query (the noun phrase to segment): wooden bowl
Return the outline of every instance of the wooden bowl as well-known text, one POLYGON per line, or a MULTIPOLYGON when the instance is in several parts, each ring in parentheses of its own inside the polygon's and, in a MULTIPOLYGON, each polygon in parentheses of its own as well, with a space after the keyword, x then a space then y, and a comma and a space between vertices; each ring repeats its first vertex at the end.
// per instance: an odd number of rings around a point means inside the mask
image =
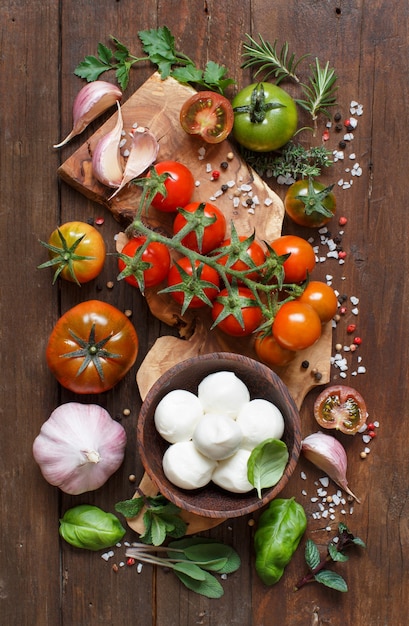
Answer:
POLYGON ((204 517, 225 519, 246 515, 264 506, 278 495, 286 485, 298 462, 301 446, 301 428, 299 412, 287 388, 278 376, 266 366, 250 358, 232 353, 217 352, 190 358, 172 367, 161 376, 151 388, 142 405, 138 420, 137 437, 139 451, 146 473, 162 495, 182 509, 204 517), (157 432, 154 422, 155 409, 162 398, 171 391, 177 389, 184 389, 196 394, 200 383, 207 375, 220 371, 231 371, 247 385, 251 399, 262 398, 274 403, 284 415, 285 427, 283 438, 289 450, 289 460, 281 480, 272 488, 263 490, 262 499, 258 497, 255 489, 247 493, 241 494, 231 493, 220 488, 211 482, 203 488, 191 491, 178 488, 167 479, 162 468, 162 457, 169 444, 157 432))

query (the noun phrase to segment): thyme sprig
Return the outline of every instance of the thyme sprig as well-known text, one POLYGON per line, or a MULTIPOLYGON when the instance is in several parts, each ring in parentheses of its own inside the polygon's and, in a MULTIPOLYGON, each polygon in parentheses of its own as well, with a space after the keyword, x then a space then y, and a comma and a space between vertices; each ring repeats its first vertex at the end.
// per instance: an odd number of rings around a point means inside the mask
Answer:
POLYGON ((248 41, 243 44, 244 52, 242 56, 246 59, 242 65, 242 69, 252 68, 258 66, 253 77, 257 77, 260 73, 264 73, 263 80, 268 80, 271 76, 275 77, 277 86, 284 78, 292 79, 299 84, 300 80, 296 73, 298 65, 309 55, 305 54, 297 60, 293 52, 289 57, 289 46, 288 41, 284 43, 278 53, 277 48, 277 40, 272 44, 264 40, 259 33, 259 43, 248 34, 246 34, 248 41))

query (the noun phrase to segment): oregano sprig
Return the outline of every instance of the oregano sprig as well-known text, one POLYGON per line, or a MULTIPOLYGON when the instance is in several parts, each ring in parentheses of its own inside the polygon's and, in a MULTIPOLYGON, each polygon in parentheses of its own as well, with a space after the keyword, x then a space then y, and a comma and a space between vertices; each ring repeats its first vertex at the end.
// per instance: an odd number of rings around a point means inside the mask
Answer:
POLYGON ((349 557, 345 554, 345 550, 353 546, 366 547, 364 542, 359 537, 355 537, 348 529, 344 523, 339 523, 337 536, 327 545, 327 554, 322 558, 318 548, 313 540, 307 539, 305 550, 305 559, 310 572, 297 582, 295 589, 299 591, 306 583, 316 582, 320 583, 328 587, 341 592, 347 592, 348 588, 347 584, 343 577, 338 573, 328 568, 329 563, 343 562, 347 561, 349 557))

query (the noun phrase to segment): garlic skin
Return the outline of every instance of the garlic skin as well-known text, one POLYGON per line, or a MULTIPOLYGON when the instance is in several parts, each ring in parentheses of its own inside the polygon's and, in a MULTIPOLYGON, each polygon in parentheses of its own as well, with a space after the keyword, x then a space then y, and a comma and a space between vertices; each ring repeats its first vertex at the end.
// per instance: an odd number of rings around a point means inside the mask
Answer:
POLYGON ((66 138, 61 142, 52 147, 59 148, 65 145, 74 137, 83 132, 90 123, 118 101, 122 99, 122 93, 120 89, 111 83, 101 80, 97 80, 87 84, 80 90, 75 99, 73 105, 73 128, 66 138))
POLYGON ((159 144, 156 138, 150 130, 142 127, 137 127, 133 133, 129 156, 128 156, 120 185, 109 199, 111 199, 132 180, 139 176, 153 164, 159 152, 159 144))
POLYGON ((324 472, 338 485, 342 488, 359 503, 361 502, 350 489, 346 478, 347 466, 347 457, 345 449, 339 441, 334 437, 321 432, 317 432, 306 437, 302 442, 301 450, 306 458, 324 472))
POLYGON ((114 128, 108 133, 103 136, 98 142, 94 150, 92 158, 92 165, 93 173, 96 179, 103 184, 109 187, 117 188, 121 183, 123 175, 123 169, 120 151, 120 143, 122 135, 123 125, 123 121, 120 104, 117 100, 118 117, 114 128))
POLYGON ((124 457, 126 441, 126 434, 122 425, 112 419, 108 412, 98 405, 72 402, 58 406, 43 425, 33 444, 33 457, 39 465, 43 476, 50 484, 58 487, 64 492, 71 495, 77 495, 100 488, 120 466, 124 457))

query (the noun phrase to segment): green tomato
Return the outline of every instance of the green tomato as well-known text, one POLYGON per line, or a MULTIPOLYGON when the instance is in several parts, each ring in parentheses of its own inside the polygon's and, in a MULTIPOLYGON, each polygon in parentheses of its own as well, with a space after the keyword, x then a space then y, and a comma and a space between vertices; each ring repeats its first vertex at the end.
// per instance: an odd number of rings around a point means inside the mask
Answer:
POLYGON ((315 228, 319 228, 323 226, 332 218, 336 211, 336 198, 332 191, 334 184, 327 187, 323 184, 313 179, 303 179, 292 184, 287 190, 284 203, 287 215, 298 225, 315 228))
POLYGON ((232 103, 235 116, 233 128, 233 135, 239 144, 253 151, 264 152, 277 150, 286 144, 293 136, 296 131, 298 122, 298 115, 295 102, 288 93, 276 85, 269 83, 255 83, 246 87, 236 95, 232 103))
POLYGON ((60 521, 60 526, 59 531, 62 538, 70 544, 76 547, 95 551, 113 546, 122 539, 125 534, 125 530, 116 516, 110 513, 105 512, 96 506, 83 504, 85 505, 79 505, 68 510, 60 521))

